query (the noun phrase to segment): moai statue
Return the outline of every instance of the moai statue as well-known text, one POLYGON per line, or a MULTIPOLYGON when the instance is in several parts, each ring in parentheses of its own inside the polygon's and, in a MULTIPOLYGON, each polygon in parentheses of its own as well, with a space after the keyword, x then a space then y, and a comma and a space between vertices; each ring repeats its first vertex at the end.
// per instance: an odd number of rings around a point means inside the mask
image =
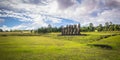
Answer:
POLYGON ((64 27, 62 27, 62 31, 61 29, 62 32, 62 35, 64 35, 64 27))
POLYGON ((66 26, 64 29, 64 35, 66 35, 66 26))
POLYGON ((72 34, 70 35, 73 35, 73 31, 74 31, 73 25, 71 25, 71 30, 72 34))
POLYGON ((65 36, 67 34, 67 30, 65 26, 65 36))
POLYGON ((71 35, 72 34, 71 25, 69 25, 69 30, 70 28, 69 34, 71 35))
POLYGON ((73 25, 73 35, 75 35, 75 30, 76 26, 74 25, 73 25))
POLYGON ((61 31, 63 36, 64 34, 64 27, 62 25, 62 30, 61 31))
POLYGON ((67 36, 69 32, 68 31, 68 24, 66 27, 67 32, 66 33, 67 36))
POLYGON ((75 35, 77 35, 77 25, 75 25, 75 35))
POLYGON ((80 33, 80 24, 78 24, 78 30, 77 28, 78 32, 77 34, 79 35, 80 33))
POLYGON ((70 25, 68 25, 68 35, 70 35, 70 25))
POLYGON ((62 27, 62 35, 79 35, 80 33, 80 24, 76 25, 67 25, 66 27, 62 27))
POLYGON ((65 35, 65 26, 63 29, 63 35, 65 35))

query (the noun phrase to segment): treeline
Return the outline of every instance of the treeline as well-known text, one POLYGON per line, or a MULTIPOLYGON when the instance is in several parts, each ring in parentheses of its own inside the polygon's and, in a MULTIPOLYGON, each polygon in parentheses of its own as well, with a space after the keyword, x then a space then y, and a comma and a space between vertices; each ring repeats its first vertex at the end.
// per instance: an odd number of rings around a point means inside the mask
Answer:
MULTIPOLYGON (((98 26, 94 26, 94 24, 93 23, 89 23, 89 25, 87 26, 80 27, 80 31, 83 32, 88 32, 99 31, 97 32, 106 31, 120 31, 120 25, 118 24, 114 24, 111 22, 106 22, 104 25, 100 24, 98 26)), ((43 27, 39 28, 36 30, 28 30, 32 32, 34 31, 34 33, 44 33, 57 32, 61 32, 62 28, 63 27, 52 27, 49 23, 48 27, 43 27)), ((22 30, 9 30, 11 31, 6 30, 5 32, 22 32, 22 30)), ((4 32, 1 28, 0 31, 0 32, 4 32)))
POLYGON ((11 31, 7 30, 3 31, 4 30, 0 29, 0 32, 21 32, 23 30, 9 30, 11 31))
POLYGON ((35 30, 35 33, 44 33, 57 32, 61 32, 62 27, 52 27, 49 23, 48 27, 44 27, 38 28, 39 29, 35 30))
POLYGON ((106 22, 104 25, 100 24, 98 26, 94 26, 93 23, 90 23, 89 26, 85 27, 81 27, 80 29, 82 32, 86 32, 99 31, 120 31, 120 25, 118 24, 114 24, 111 22, 106 22))
MULTIPOLYGON (((89 23, 89 25, 88 26, 80 27, 80 31, 83 32, 88 32, 99 31, 97 32, 106 31, 120 31, 120 25, 116 24, 114 24, 111 22, 106 22, 104 25, 100 24, 98 26, 94 26, 93 23, 89 23)), ((62 28, 63 27, 52 27, 49 23, 48 27, 42 27, 35 31, 37 33, 44 33, 57 32, 61 32, 62 28)))

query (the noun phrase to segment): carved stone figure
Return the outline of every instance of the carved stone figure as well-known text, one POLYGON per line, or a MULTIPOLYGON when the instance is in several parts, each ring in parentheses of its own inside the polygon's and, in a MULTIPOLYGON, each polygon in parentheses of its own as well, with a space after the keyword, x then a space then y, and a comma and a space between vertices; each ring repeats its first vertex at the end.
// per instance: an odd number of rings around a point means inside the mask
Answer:
POLYGON ((66 27, 62 27, 62 31, 61 29, 62 32, 62 35, 80 35, 80 24, 76 25, 67 25, 66 27))

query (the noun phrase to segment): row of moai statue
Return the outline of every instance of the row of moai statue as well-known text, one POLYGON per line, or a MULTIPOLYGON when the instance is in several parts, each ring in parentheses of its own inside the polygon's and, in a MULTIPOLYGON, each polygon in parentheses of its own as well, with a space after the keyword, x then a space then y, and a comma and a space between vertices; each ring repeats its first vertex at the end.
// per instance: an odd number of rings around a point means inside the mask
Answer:
POLYGON ((80 24, 76 25, 67 25, 66 27, 62 27, 62 35, 80 35, 80 24))

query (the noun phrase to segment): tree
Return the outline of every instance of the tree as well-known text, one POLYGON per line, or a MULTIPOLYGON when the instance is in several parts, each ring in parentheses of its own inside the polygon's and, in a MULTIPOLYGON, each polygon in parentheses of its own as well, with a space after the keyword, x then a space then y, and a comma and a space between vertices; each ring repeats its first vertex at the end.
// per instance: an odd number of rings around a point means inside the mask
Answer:
POLYGON ((48 23, 48 28, 52 28, 53 27, 49 24, 48 23))
POLYGON ((47 28, 43 27, 39 28, 38 27, 37 33, 48 33, 48 32, 47 28))
POLYGON ((60 26, 59 28, 58 26, 58 32, 61 32, 63 27, 64 26, 60 26))
POLYGON ((47 32, 52 32, 52 26, 49 24, 47 28, 47 32))
POLYGON ((3 32, 2 28, 1 30, 0 28, 0 32, 3 32))
POLYGON ((113 25, 111 21, 109 24, 112 25, 113 25))
POLYGON ((120 25, 118 25, 118 31, 120 31, 120 25))
POLYGON ((109 27, 109 23, 107 22, 106 21, 104 30, 107 31, 108 31, 109 27))
POLYGON ((120 30, 120 26, 119 28, 120 25, 117 25, 118 24, 114 25, 114 31, 119 31, 120 30))
POLYGON ((109 26, 108 31, 114 31, 114 24, 111 23, 113 22, 109 22, 109 26))
POLYGON ((102 23, 101 25, 100 23, 98 27, 97 25, 97 30, 100 31, 104 30, 103 29, 102 23))
POLYGON ((93 23, 90 23, 89 26, 89 31, 94 31, 94 28, 93 23))
POLYGON ((55 28, 52 28, 52 32, 58 32, 58 28, 57 27, 53 27, 55 28))
POLYGON ((88 31, 88 27, 84 27, 86 26, 82 27, 81 26, 80 31, 84 32, 87 32, 88 31))

